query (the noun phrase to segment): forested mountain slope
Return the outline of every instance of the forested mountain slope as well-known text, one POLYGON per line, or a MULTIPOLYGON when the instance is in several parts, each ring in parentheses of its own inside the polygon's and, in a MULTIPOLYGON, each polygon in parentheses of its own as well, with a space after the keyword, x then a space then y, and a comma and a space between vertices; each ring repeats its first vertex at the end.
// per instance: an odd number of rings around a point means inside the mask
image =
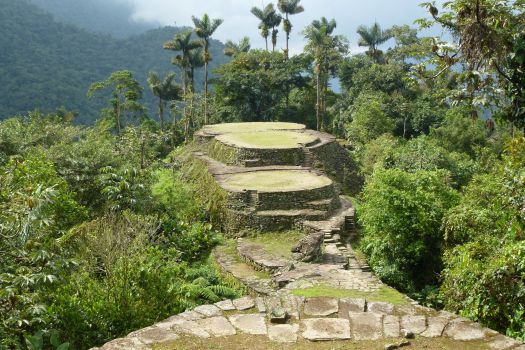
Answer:
POLYGON ((132 17, 134 10, 132 3, 117 0, 30 0, 30 2, 47 11, 52 14, 57 21, 76 25, 77 27, 94 32, 110 34, 117 38, 125 38, 134 35, 142 34, 148 30, 159 27, 159 24, 154 22, 144 22, 134 21, 132 17))
MULTIPOLYGON (((181 28, 168 27, 152 30, 140 35, 124 39, 115 39, 108 35, 95 34, 68 24, 59 23, 49 14, 25 0, 0 0, 0 119, 37 108, 43 111, 50 111, 62 106, 79 113, 78 122, 89 123, 98 118, 102 101, 89 101, 86 97, 87 89, 92 82, 102 80, 115 70, 127 69, 133 71, 145 89, 144 99, 151 113, 155 114, 154 100, 146 85, 147 71, 156 70, 163 74, 169 70, 178 71, 170 62, 175 53, 162 50, 163 42, 171 39, 181 28)), ((217 41, 213 41, 212 46, 213 61, 211 65, 211 69, 228 59, 222 54, 223 45, 217 41)), ((196 85, 198 89, 202 88, 203 72, 197 72, 196 85)))

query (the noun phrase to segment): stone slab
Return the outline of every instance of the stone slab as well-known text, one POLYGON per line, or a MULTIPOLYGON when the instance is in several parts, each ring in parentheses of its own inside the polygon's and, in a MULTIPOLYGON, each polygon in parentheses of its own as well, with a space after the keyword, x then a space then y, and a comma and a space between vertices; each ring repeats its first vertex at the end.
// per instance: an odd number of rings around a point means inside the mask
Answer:
POLYGON ((288 295, 283 297, 282 301, 283 307, 286 311, 289 317, 296 319, 300 319, 300 306, 298 298, 292 295, 288 295))
POLYGON ((144 344, 141 344, 137 338, 118 338, 107 343, 99 349, 104 350, 128 350, 132 349, 135 350, 150 349, 150 347, 144 344))
POLYGON ((369 312, 381 314, 392 314, 394 311, 394 305, 390 303, 382 302, 368 302, 367 305, 367 311, 369 312))
POLYGON ((210 334, 202 327, 195 321, 186 321, 186 320, 180 322, 172 327, 172 329, 178 333, 182 333, 188 335, 197 337, 202 338, 210 338, 210 334))
POLYGON ((480 340, 485 338, 485 331, 479 325, 469 321, 463 321, 462 319, 458 319, 450 322, 445 329, 443 335, 456 340, 467 341, 480 340))
POLYGON ((264 298, 260 297, 256 297, 255 301, 256 307, 259 313, 266 313, 266 306, 264 300, 264 298))
POLYGON ((219 316, 223 313, 221 311, 217 306, 213 305, 202 305, 197 307, 192 311, 194 311, 203 315, 207 317, 218 316, 219 316))
POLYGON ((426 329, 427 328, 426 323, 426 317, 424 316, 416 316, 409 315, 405 316, 401 316, 401 328, 409 331, 415 334, 419 334, 423 333, 426 329))
POLYGON ((346 298, 342 298, 340 299, 339 300, 339 317, 342 318, 346 318, 350 317, 348 316, 349 312, 364 312, 366 307, 366 300, 364 299, 346 298))
POLYGON ((195 321, 204 318, 204 315, 201 314, 194 311, 187 311, 177 315, 179 316, 186 320, 191 321, 195 321))
POLYGON ((309 319, 302 320, 302 327, 303 331, 302 335, 305 339, 313 341, 343 340, 352 338, 351 337, 349 321, 345 319, 327 318, 313 318, 309 319))
POLYGON ((243 315, 233 315, 229 317, 230 322, 239 330, 245 333, 255 335, 267 335, 267 328, 264 317, 258 314, 245 314, 243 315))
POLYGON ((221 316, 214 317, 203 319, 196 322, 211 335, 218 337, 224 336, 235 335, 236 331, 235 329, 225 317, 221 316))
POLYGON ((383 316, 382 314, 366 312, 350 312, 349 315, 353 339, 358 340, 376 340, 382 337, 383 326, 382 322, 383 316))
POLYGON ((383 321, 383 333, 385 337, 396 338, 400 337, 400 320, 398 316, 389 315, 385 315, 383 321))
POLYGON ((142 343, 146 345, 150 345, 155 344, 177 340, 180 337, 174 331, 161 328, 157 327, 147 327, 147 328, 134 332, 130 335, 127 336, 131 338, 136 338, 142 343))
POLYGON ((294 343, 297 341, 298 337, 299 326, 295 324, 293 325, 270 325, 268 328, 268 335, 270 340, 281 343, 294 343))
POLYGON ((241 311, 250 309, 255 307, 255 303, 254 299, 248 296, 245 297, 233 300, 233 304, 237 310, 241 311))
POLYGON ((500 350, 507 350, 512 349, 520 345, 521 345, 521 343, 511 338, 507 337, 503 335, 498 335, 494 337, 493 337, 488 344, 489 349, 500 350))
POLYGON ((324 317, 332 315, 337 313, 339 309, 339 304, 337 299, 333 298, 321 297, 316 298, 306 298, 304 305, 304 314, 308 316, 320 317, 324 317))
POLYGON ((225 301, 221 301, 214 304, 216 306, 223 311, 231 311, 236 310, 236 308, 231 300, 223 300, 225 301))
POLYGON ((428 326, 426 330, 422 333, 421 332, 421 336, 426 337, 432 338, 435 337, 441 337, 445 328, 449 321, 449 317, 438 316, 436 317, 429 317, 428 320, 428 326))

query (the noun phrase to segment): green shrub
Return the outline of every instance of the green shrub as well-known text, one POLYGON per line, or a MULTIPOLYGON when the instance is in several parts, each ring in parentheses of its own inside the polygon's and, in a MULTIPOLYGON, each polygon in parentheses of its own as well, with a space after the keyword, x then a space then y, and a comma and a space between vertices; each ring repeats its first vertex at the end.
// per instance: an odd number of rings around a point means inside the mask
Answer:
POLYGON ((422 288, 428 284, 435 284, 442 266, 441 257, 443 246, 443 236, 441 228, 441 221, 447 210, 457 202, 458 194, 450 187, 447 172, 419 170, 410 173, 397 169, 377 169, 367 183, 362 195, 363 203, 360 210, 359 221, 364 228, 364 235, 361 245, 370 265, 382 280, 402 290, 412 292, 422 288))

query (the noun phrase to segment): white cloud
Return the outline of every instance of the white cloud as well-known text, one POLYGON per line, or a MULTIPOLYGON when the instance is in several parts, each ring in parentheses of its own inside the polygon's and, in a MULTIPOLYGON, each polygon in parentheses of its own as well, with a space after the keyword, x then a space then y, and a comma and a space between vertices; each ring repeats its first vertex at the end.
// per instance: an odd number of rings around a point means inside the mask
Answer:
MULTIPOLYGON (((329 19, 334 18, 338 24, 337 33, 345 35, 349 38, 353 52, 362 51, 357 46, 357 39, 356 28, 362 24, 369 25, 376 21, 386 27, 396 24, 413 24, 414 20, 426 16, 426 11, 419 7, 420 0, 302 0, 306 11, 291 18, 294 29, 291 36, 291 52, 299 52, 305 43, 301 33, 302 29, 312 21, 323 16, 329 19)), ((249 36, 252 42, 252 47, 264 48, 264 40, 260 37, 257 27, 258 21, 249 11, 254 6, 261 6, 268 3, 268 0, 210 0, 203 2, 175 0, 128 0, 134 3, 136 8, 135 19, 146 20, 154 20, 166 25, 192 25, 191 18, 192 14, 199 17, 205 12, 214 18, 219 17, 226 21, 217 31, 214 37, 222 41, 230 40, 237 40, 244 36, 249 36)), ((278 48, 284 47, 284 33, 280 30, 278 48)))

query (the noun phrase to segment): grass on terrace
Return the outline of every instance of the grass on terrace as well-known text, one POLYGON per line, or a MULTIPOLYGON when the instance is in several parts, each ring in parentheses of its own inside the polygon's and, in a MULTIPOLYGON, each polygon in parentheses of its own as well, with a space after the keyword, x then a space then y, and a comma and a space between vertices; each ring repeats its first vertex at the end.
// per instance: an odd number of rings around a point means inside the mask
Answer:
POLYGON ((298 230, 292 230, 292 231, 261 233, 255 236, 245 238, 246 242, 252 243, 260 245, 269 253, 274 256, 284 258, 290 260, 292 256, 291 248, 307 235, 303 232, 298 230))
POLYGON ((300 144, 306 144, 314 142, 317 138, 316 136, 300 132, 292 131, 284 131, 279 131, 250 132, 238 133, 229 133, 218 136, 217 140, 226 144, 241 148, 260 149, 291 149, 300 147, 300 144))
POLYGON ((205 126, 203 129, 206 132, 214 134, 232 133, 247 132, 253 132, 273 130, 304 130, 305 126, 301 124, 292 123, 276 122, 252 122, 248 123, 229 123, 210 125, 205 126))
POLYGON ((271 171, 257 171, 228 175, 223 182, 223 186, 232 191, 249 190, 255 190, 265 192, 294 191, 314 189, 329 185, 333 182, 329 178, 306 171, 302 170, 275 170, 271 171))
POLYGON ((353 290, 333 287, 326 285, 320 284, 309 288, 292 290, 292 293, 297 296, 310 297, 322 297, 345 298, 361 298, 370 301, 388 302, 396 305, 407 304, 408 302, 404 295, 392 288, 388 287, 383 287, 377 291, 371 292, 365 292, 358 290, 353 290))

